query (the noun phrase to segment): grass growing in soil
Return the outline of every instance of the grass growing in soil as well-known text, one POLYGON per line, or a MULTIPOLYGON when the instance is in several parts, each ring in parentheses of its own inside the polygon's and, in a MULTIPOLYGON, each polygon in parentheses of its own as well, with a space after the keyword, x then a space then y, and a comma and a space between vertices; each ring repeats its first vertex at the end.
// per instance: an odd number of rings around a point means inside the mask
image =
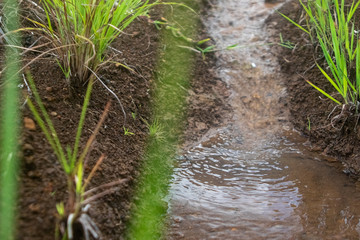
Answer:
POLYGON ((306 26, 302 26, 282 14, 283 16, 305 32, 310 35, 312 42, 320 46, 327 65, 323 68, 320 63, 316 63, 320 70, 336 91, 336 95, 340 95, 341 99, 334 95, 326 92, 320 88, 315 83, 308 81, 308 83, 331 100, 338 104, 350 104, 355 105, 357 110, 360 93, 360 46, 359 33, 355 28, 355 13, 358 8, 360 1, 354 2, 348 5, 345 2, 345 0, 312 0, 305 3, 299 0, 306 14, 306 26))
MULTIPOLYGON (((49 41, 53 46, 51 50, 40 55, 54 52, 67 79, 77 85, 87 84, 87 90, 75 140, 74 146, 68 148, 62 146, 50 119, 43 105, 30 76, 27 77, 35 100, 28 98, 28 104, 38 124, 44 133, 67 177, 69 199, 66 203, 62 202, 56 206, 59 216, 57 238, 66 239, 76 239, 74 224, 78 223, 82 226, 85 239, 90 239, 90 233, 94 239, 99 237, 97 228, 87 214, 88 203, 98 195, 91 197, 85 189, 93 174, 105 157, 101 157, 87 178, 84 175, 84 168, 91 144, 109 108, 107 106, 94 132, 81 152, 79 144, 83 124, 95 74, 104 62, 104 52, 113 39, 119 35, 125 27, 138 16, 146 13, 148 9, 158 3, 157 1, 151 4, 147 1, 125 0, 120 2, 95 0, 90 4, 77 4, 83 1, 59 0, 43 0, 47 22, 31 20, 42 31, 46 33, 49 41), (111 22, 119 16, 114 13, 120 8, 125 14, 119 24, 111 22), (128 8, 132 2, 136 5, 133 9, 128 8), (99 25, 103 20, 108 22, 99 25), (127 5, 121 6, 125 1, 127 5)), ((141 200, 137 206, 141 213, 135 211, 133 224, 129 235, 133 239, 141 239, 156 238, 161 235, 163 215, 166 210, 163 199, 167 193, 168 182, 172 171, 172 164, 180 134, 182 130, 186 91, 188 83, 193 53, 177 47, 178 43, 184 45, 182 40, 167 32, 164 36, 165 50, 159 63, 158 72, 158 84, 162 83, 155 93, 156 103, 154 107, 154 122, 149 125, 150 135, 147 156, 147 161, 151 164, 144 166, 146 170, 142 182, 148 184, 138 192, 141 200)), ((16 171, 17 166, 15 161, 1 161, 1 172, 7 173, 1 175, 1 191, 0 228, 1 239, 13 239, 14 219, 15 214, 14 210, 16 190, 16 171)), ((14 131, 8 131, 11 136, 3 134, 2 138, 8 140, 11 146, 8 151, 2 151, 7 160, 12 156, 15 160, 16 140, 14 136, 18 136, 18 128, 8 122, 17 123, 12 119, 18 119, 15 104, 10 102, 9 107, 10 117, 3 117, 6 128, 14 131)), ((184 17, 180 19, 174 18, 183 26, 192 26, 196 15, 184 7, 185 12, 180 12, 184 17)), ((6 90, 5 98, 9 94, 13 99, 17 99, 16 93, 17 81, 10 81, 11 90, 6 90)), ((8 67, 8 76, 15 77, 14 73, 18 73, 18 66, 14 64, 8 67)), ((8 54, 11 62, 19 62, 17 58, 11 59, 18 54, 8 54)), ((8 26, 9 32, 20 28, 8 26)), ((184 34, 191 36, 191 30, 184 30, 184 34)), ((99 197, 105 195, 105 191, 99 193, 99 197)), ((189 1, 189 5, 195 4, 189 1)))
MULTIPOLYGON (((2 76, 0 84, 2 86, 1 101, 1 109, 0 138, 0 239, 5 239, 10 240, 15 239, 15 233, 16 221, 15 221, 17 201, 18 171, 18 148, 19 122, 20 117, 19 106, 19 94, 18 85, 20 81, 20 77, 17 71, 20 69, 19 58, 19 53, 17 49, 12 47, 6 47, 6 68, 2 76)), ((12 31, 19 28, 18 9, 17 1, 5 1, 5 6, 3 10, 7 25, 6 28, 10 31, 12 31)), ((12 35, 13 44, 17 44, 19 38, 17 34, 12 35)))
MULTIPOLYGON (((97 71, 104 62, 104 53, 112 41, 121 34, 124 29, 136 18, 141 15, 145 15, 150 8, 161 3, 157 1, 152 2, 139 0, 126 0, 122 1, 110 0, 77 1, 73 0, 43 0, 43 5, 46 16, 46 22, 30 20, 37 26, 36 30, 41 30, 53 46, 51 50, 40 55, 55 52, 62 70, 71 85, 79 86, 87 84, 87 90, 73 147, 63 147, 36 89, 30 75, 27 78, 35 100, 28 99, 28 105, 63 169, 67 179, 68 193, 68 201, 59 203, 56 207, 59 215, 59 219, 56 234, 56 239, 76 239, 75 224, 81 225, 83 234, 86 240, 90 239, 90 235, 97 240, 100 236, 95 224, 87 214, 88 204, 93 200, 113 191, 104 187, 115 186, 115 183, 97 188, 100 193, 94 195, 93 190, 85 191, 87 185, 98 167, 106 156, 102 155, 87 178, 84 175, 84 168, 86 164, 86 160, 90 152, 91 145, 110 107, 106 107, 96 128, 81 153, 80 150, 80 139, 86 112, 97 71)), ((7 204, 14 202, 12 197, 16 188, 10 184, 17 181, 11 181, 17 175, 10 171, 15 165, 10 165, 1 167, 6 172, 2 182, 9 182, 2 190, 7 191, 6 186, 13 188, 2 194, 7 202, 3 207, 7 211, 1 211, 5 214, 1 223, 13 224, 14 212, 14 206, 7 204)), ((15 141, 18 129, 7 124, 6 129, 12 129, 16 131, 10 133, 3 138, 13 141, 10 145, 15 141)), ((16 149, 12 148, 7 159, 15 156, 16 149)), ((4 117, 5 121, 12 121, 18 118, 10 114, 11 118, 4 117)), ((12 29, 18 30, 20 28, 8 27, 10 34, 12 29)), ((148 127, 156 130, 157 124, 148 127)), ((12 230, 13 226, 9 227, 5 224, 7 230, 12 230)), ((129 135, 134 133, 127 132, 124 126, 124 132, 129 135)), ((17 109, 12 104, 10 110, 17 109)), ((31 30, 31 28, 25 28, 19 30, 31 30)), ((5 164, 11 161, 1 161, 5 164)), ((8 94, 13 93, 10 88, 8 94)), ((12 239, 5 236, 3 239, 12 239)), ((14 84, 18 81, 10 81, 14 84)), ((5 147, 3 153, 7 153, 5 147)))
MULTIPOLYGON (((182 49, 177 45, 191 44, 182 38, 178 38, 170 31, 162 31, 163 39, 161 44, 165 47, 159 53, 159 59, 157 64, 155 90, 153 94, 154 99, 153 112, 154 123, 150 125, 153 137, 149 138, 143 171, 136 194, 132 215, 127 233, 127 239, 161 239, 164 235, 165 226, 164 221, 166 217, 167 205, 166 199, 168 192, 169 182, 172 174, 174 161, 180 134, 181 134, 184 126, 185 109, 186 105, 185 100, 191 76, 191 71, 194 59, 194 52, 182 49), (155 136, 162 136, 159 138, 155 136)), ((166 18, 178 23, 182 26, 184 35, 190 37, 194 36, 197 26, 198 17, 192 12, 184 8, 176 8, 174 12, 168 12, 166 18)), ((196 2, 188 0, 183 2, 195 10, 199 9, 196 2)))
POLYGON ((72 80, 72 84, 79 86, 87 82, 93 71, 96 73, 104 62, 104 54, 111 42, 120 35, 127 26, 135 19, 139 16, 145 15, 150 8, 158 4, 159 2, 149 3, 149 1, 135 0, 124 0, 120 1, 114 0, 46 0, 41 0, 46 14, 46 22, 31 20, 37 27, 47 35, 53 46, 53 50, 56 54, 60 66, 68 81, 72 80))
POLYGON ((95 129, 85 145, 81 153, 79 155, 79 148, 80 139, 89 102, 92 89, 92 83, 89 83, 87 89, 78 126, 77 133, 75 139, 74 146, 63 148, 50 118, 41 100, 34 83, 30 75, 28 75, 28 81, 37 106, 37 108, 30 97, 27 103, 37 122, 54 152, 64 171, 67 178, 68 198, 66 205, 62 202, 56 205, 59 217, 56 229, 55 239, 75 239, 74 227, 75 223, 79 223, 82 227, 84 235, 86 240, 90 240, 90 234, 97 240, 100 236, 99 230, 87 213, 89 207, 89 203, 99 197, 111 192, 111 190, 104 188, 102 192, 97 195, 91 196, 92 190, 86 191, 86 187, 101 163, 106 158, 103 153, 86 179, 84 175, 84 169, 86 165, 86 161, 91 151, 91 147, 100 128, 105 119, 110 107, 110 101, 106 106, 104 111, 95 129))

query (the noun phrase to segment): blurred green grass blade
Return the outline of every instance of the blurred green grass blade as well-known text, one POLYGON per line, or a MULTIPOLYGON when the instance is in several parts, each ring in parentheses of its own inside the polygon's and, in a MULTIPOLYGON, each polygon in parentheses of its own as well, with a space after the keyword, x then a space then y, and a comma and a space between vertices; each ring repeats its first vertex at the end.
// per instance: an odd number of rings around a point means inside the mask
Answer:
MULTIPOLYGON (((0 239, 9 240, 15 239, 16 219, 16 212, 18 189, 18 167, 19 163, 18 154, 19 149, 18 144, 20 118, 19 105, 19 92, 17 86, 21 80, 18 72, 20 68, 19 53, 16 48, 7 47, 5 50, 6 62, 6 69, 1 80, 4 84, 2 90, 1 108, 0 139, 0 239)), ((10 32, 19 28, 18 9, 17 1, 7 0, 4 5, 4 16, 7 22, 7 28, 10 32)), ((17 44, 19 37, 17 32, 12 35, 14 42, 9 44, 17 44)))
MULTIPOLYGON (((153 137, 149 137, 143 169, 136 194, 136 198, 134 206, 132 210, 132 215, 128 225, 126 239, 135 240, 151 240, 164 239, 165 222, 167 209, 167 205, 166 198, 168 193, 169 183, 171 177, 179 136, 183 132, 185 112, 187 90, 189 86, 189 82, 194 61, 194 52, 190 51, 184 51, 179 46, 193 47, 191 44, 182 38, 178 38, 170 31, 164 29, 162 33, 162 46, 166 46, 167 49, 160 47, 158 56, 162 56, 157 60, 156 81, 155 88, 153 94, 153 114, 154 123, 161 127, 161 141, 157 138, 153 137)), ((182 5, 176 4, 173 12, 169 8, 165 19, 171 19, 183 27, 182 31, 185 36, 191 38, 195 36, 197 30, 198 16, 187 8, 177 7, 182 5)), ((198 9, 197 7, 198 1, 188 0, 181 0, 175 2, 181 2, 186 4, 194 9, 198 9)))
MULTIPOLYGON (((43 118, 41 118, 41 116, 36 110, 41 121, 37 121, 42 127, 42 129, 45 128, 50 132, 49 136, 48 141, 53 141, 54 145, 53 151, 54 150, 59 156, 63 163, 63 166, 68 166, 68 164, 65 153, 59 139, 57 134, 50 117, 47 112, 42 102, 39 94, 37 90, 34 82, 30 74, 27 74, 27 77, 29 85, 34 97, 37 104, 39 107, 41 115, 42 113, 43 118), (41 125, 42 122, 44 122, 44 126, 41 125)), ((28 102, 31 103, 31 101, 28 102)))
MULTIPOLYGON (((356 84, 358 98, 360 95, 360 67, 356 67, 356 84)), ((360 41, 359 43, 360 39, 359 41, 358 39, 355 51, 356 53, 356 66, 360 66, 360 41)))
POLYGON ((352 18, 360 3, 360 1, 357 1, 356 5, 354 7, 354 2, 353 2, 347 17, 347 22, 351 22, 350 21, 352 18))

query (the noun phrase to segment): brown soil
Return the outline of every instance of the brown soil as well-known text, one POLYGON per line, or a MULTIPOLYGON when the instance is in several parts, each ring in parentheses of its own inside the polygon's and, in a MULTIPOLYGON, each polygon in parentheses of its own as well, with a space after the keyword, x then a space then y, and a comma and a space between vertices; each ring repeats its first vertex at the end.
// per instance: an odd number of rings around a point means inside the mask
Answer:
MULTIPOLYGON (((216 59, 213 53, 206 55, 206 59, 203 61, 199 55, 197 59, 197 67, 201 67, 195 71, 191 84, 191 90, 189 90, 187 119, 186 122, 186 129, 184 133, 183 141, 185 145, 181 146, 185 149, 189 148, 204 137, 209 130, 218 128, 226 124, 226 121, 230 119, 231 109, 226 100, 231 95, 227 85, 221 79, 217 78, 215 73, 216 59)), ((203 36, 206 36, 204 31, 203 36)))
MULTIPOLYGON (((217 60, 213 51, 205 54, 205 60, 198 54, 196 61, 197 66, 194 69, 192 78, 191 87, 187 101, 188 103, 188 108, 185 131, 184 134, 184 143, 183 148, 186 149, 192 146, 196 142, 201 141, 201 138, 206 136, 206 134, 211 129, 215 129, 225 125, 230 118, 232 110, 227 100, 231 93, 227 84, 221 79, 216 76, 217 60)), ((207 15, 208 11, 212 6, 209 0, 201 0, 201 10, 198 14, 203 17, 207 15)), ((205 27, 201 21, 199 24, 198 39, 205 39, 209 37, 205 27)), ((216 44, 212 39, 203 46, 203 48, 216 44)))
MULTIPOLYGON (((129 212, 134 187, 139 171, 148 133, 147 126, 140 118, 150 121, 151 115, 151 94, 152 81, 160 38, 160 32, 145 18, 140 18, 127 28, 126 33, 119 38, 111 46, 122 53, 107 52, 116 61, 127 64, 138 73, 133 73, 120 66, 109 64, 102 69, 99 75, 104 82, 120 99, 126 113, 127 119, 126 126, 134 135, 125 136, 123 128, 124 118, 120 105, 110 93, 98 82, 94 86, 83 132, 81 143, 85 143, 95 127, 107 101, 112 100, 110 112, 97 137, 92 149, 91 156, 87 162, 86 173, 90 171, 101 154, 106 154, 106 158, 92 180, 88 189, 120 179, 127 179, 117 191, 92 202, 89 214, 100 229, 103 240, 119 239, 124 231, 129 212), (137 114, 135 120, 131 113, 137 114)), ((62 169, 52 150, 28 108, 24 106, 23 111, 24 125, 21 138, 22 156, 20 179, 18 229, 18 239, 38 240, 54 239, 54 234, 56 218, 56 203, 67 199, 66 179, 62 169)), ((30 67, 31 73, 45 105, 50 114, 62 144, 71 146, 74 140, 85 91, 70 89, 60 69, 55 61, 50 55, 34 62, 30 67)), ((204 62, 200 56, 195 67, 189 101, 192 102, 188 112, 187 135, 189 139, 196 140, 211 127, 221 124, 223 114, 226 110, 221 95, 227 95, 225 84, 213 77, 214 73, 210 68, 215 64, 213 56, 209 55, 204 62)), ((38 38, 28 34, 25 38, 25 44, 30 45, 38 38)), ((26 57, 26 61, 33 59, 38 55, 29 53, 26 57)), ((159 16, 160 9, 155 9, 150 16, 159 16)), ((33 6, 24 6, 29 10, 33 6)))
MULTIPOLYGON (((297 46, 293 50, 278 46, 277 48, 278 58, 288 91, 288 96, 287 103, 291 113, 290 120, 298 131, 308 137, 311 150, 335 157, 345 164, 346 168, 345 173, 357 175, 360 173, 360 163, 358 159, 360 155, 360 127, 358 124, 358 116, 356 116, 354 111, 350 111, 346 108, 341 115, 342 108, 324 96, 307 83, 305 80, 309 80, 330 94, 335 94, 334 90, 330 84, 321 73, 316 66, 314 60, 318 58, 318 63, 323 65, 324 61, 318 48, 310 42, 309 37, 304 33, 278 14, 276 13, 267 19, 267 29, 273 33, 273 42, 279 42, 279 34, 282 34, 284 41, 289 41, 297 46)), ((283 6, 280 11, 294 20, 298 22, 304 14, 298 1, 290 1, 283 6)))
MULTIPOLYGON (((124 107, 127 117, 126 127, 135 135, 125 136, 123 128, 124 118, 120 105, 115 99, 98 81, 95 85, 92 94, 82 138, 82 143, 86 142, 97 122, 108 100, 112 100, 112 105, 108 116, 100 132, 97 136, 87 166, 87 173, 94 166, 95 162, 103 152, 107 157, 91 182, 89 189, 107 183, 120 179, 129 180, 120 186, 120 190, 106 196, 92 203, 89 213, 97 223, 104 239, 116 239, 123 231, 128 212, 135 177, 137 176, 141 158, 146 140, 147 128, 140 118, 149 120, 150 114, 150 97, 149 93, 159 39, 157 29, 145 19, 139 19, 127 29, 127 33, 113 43, 112 47, 122 52, 121 54, 108 53, 113 55, 115 61, 125 62, 139 73, 134 74, 123 68, 110 64, 103 68, 99 75, 109 88, 113 90, 120 99, 124 107), (136 113, 136 119, 133 119, 131 113, 136 113)), ((55 213, 55 204, 66 199, 66 180, 63 171, 39 127, 33 128, 31 119, 35 119, 26 107, 23 112, 23 118, 31 123, 24 128, 22 138, 23 158, 21 170, 21 182, 19 212, 19 239, 54 239, 55 213)), ((30 68, 38 89, 46 106, 52 117, 56 130, 63 145, 71 145, 74 140, 83 100, 84 92, 70 90, 65 81, 64 76, 54 60, 50 57, 35 62, 30 68)))

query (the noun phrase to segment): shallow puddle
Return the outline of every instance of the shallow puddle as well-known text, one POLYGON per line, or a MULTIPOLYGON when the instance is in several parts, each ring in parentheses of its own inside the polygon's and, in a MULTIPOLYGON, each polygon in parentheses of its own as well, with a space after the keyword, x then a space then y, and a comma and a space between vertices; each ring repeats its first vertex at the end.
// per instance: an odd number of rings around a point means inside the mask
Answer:
POLYGON ((230 127, 222 130, 215 136, 191 149, 179 159, 179 165, 176 169, 172 189, 171 209, 172 219, 170 239, 358 239, 360 231, 360 193, 357 188, 357 184, 350 179, 335 165, 325 161, 307 152, 301 144, 296 144, 284 137, 278 141, 258 148, 249 149, 243 142, 239 131, 230 127))
POLYGON ((279 100, 287 94, 281 83, 278 66, 267 45, 267 35, 264 21, 280 4, 267 5, 262 1, 218 0, 217 5, 212 9, 207 22, 209 32, 221 48, 237 43, 248 46, 257 44, 257 47, 247 47, 218 53, 219 63, 218 76, 225 80, 233 92, 229 102, 235 111, 230 124, 220 129, 214 129, 200 142, 195 144, 179 157, 170 191, 169 210, 171 220, 168 238, 173 239, 360 239, 360 185, 345 175, 339 165, 306 150, 297 134, 290 131, 286 119, 286 114, 279 100))

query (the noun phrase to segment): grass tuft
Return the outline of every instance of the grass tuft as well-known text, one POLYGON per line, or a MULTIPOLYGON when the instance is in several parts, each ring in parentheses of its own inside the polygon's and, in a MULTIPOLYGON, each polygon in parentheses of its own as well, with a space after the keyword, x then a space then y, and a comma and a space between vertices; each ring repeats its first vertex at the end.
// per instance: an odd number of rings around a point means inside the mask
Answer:
POLYGON ((319 69, 342 99, 337 99, 331 94, 318 87, 314 82, 306 81, 313 87, 337 104, 351 104, 358 105, 360 94, 360 47, 359 32, 355 30, 355 19, 354 15, 359 6, 360 1, 354 2, 350 5, 346 5, 344 0, 310 0, 305 3, 301 0, 300 2, 306 14, 306 26, 302 26, 283 14, 280 13, 282 16, 309 35, 314 44, 319 45, 321 49, 327 65, 323 68, 320 63, 316 63, 319 69))
POLYGON ((41 2, 46 14, 46 21, 28 19, 37 26, 39 30, 43 31, 51 41, 57 56, 59 65, 70 84, 78 86, 82 85, 87 82, 92 74, 90 69, 94 72, 98 71, 101 63, 105 61, 104 57, 105 53, 111 42, 115 40, 131 22, 139 16, 146 15, 148 10, 152 7, 158 4, 156 0, 153 4, 148 1, 136 0, 90 0, 41 0, 41 2))

